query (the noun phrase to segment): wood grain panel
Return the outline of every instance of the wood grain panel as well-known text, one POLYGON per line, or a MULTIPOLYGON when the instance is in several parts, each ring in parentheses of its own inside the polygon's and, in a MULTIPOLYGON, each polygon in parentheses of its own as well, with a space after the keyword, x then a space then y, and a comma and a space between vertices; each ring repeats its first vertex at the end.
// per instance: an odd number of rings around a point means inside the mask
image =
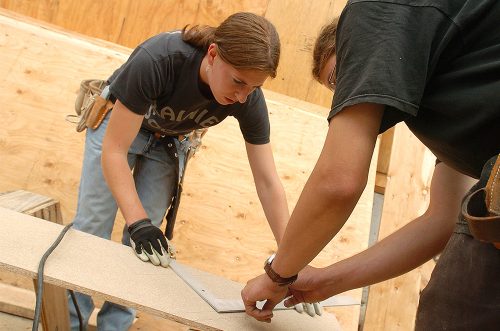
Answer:
POLYGON ((326 107, 330 107, 332 96, 331 92, 314 81, 311 74, 311 53, 313 44, 320 27, 341 12, 347 1, 339 0, 298 1, 290 0, 199 0, 195 1, 185 0, 109 0, 105 1, 85 0, 68 0, 50 1, 42 0, 26 1, 0 0, 0 7, 56 25, 72 31, 133 48, 149 37, 164 31, 181 28, 188 24, 207 24, 216 26, 230 14, 240 11, 247 11, 263 15, 277 26, 282 44, 282 54, 278 77, 263 86, 268 89, 326 107))
POLYGON ((316 37, 321 27, 340 14, 347 1, 343 0, 317 1, 295 1, 271 0, 265 16, 275 24, 281 37, 282 45, 282 55, 280 61, 280 68, 277 77, 266 85, 268 89, 319 105, 330 107, 332 99, 332 92, 322 86, 312 78, 312 53, 316 37))
POLYGON ((216 1, 206 0, 193 1, 187 0, 144 0, 140 1, 128 0, 109 0, 105 1, 85 0, 35 1, 18 1, 0 0, 0 6, 6 9, 54 24, 69 30, 116 43, 129 47, 134 47, 147 38, 163 31, 181 28, 188 24, 207 24, 215 26, 232 13, 240 11, 248 11, 263 15, 267 5, 267 0, 220 0, 216 1))

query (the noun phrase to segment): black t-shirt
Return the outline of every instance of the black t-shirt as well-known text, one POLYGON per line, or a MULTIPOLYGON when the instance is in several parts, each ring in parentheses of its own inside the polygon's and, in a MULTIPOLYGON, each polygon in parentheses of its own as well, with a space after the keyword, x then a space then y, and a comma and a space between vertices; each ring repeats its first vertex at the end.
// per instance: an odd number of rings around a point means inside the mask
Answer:
POLYGON ((439 159, 460 172, 478 178, 484 163, 491 157, 500 152, 500 0, 437 0, 391 1, 356 0, 349 1, 340 18, 337 35, 337 87, 329 119, 347 106, 367 102, 386 105, 380 131, 381 133, 403 120, 410 129, 439 159))
POLYGON ((174 136, 187 133, 195 129, 213 126, 219 123, 228 116, 234 116, 238 121, 245 140, 252 144, 264 144, 269 142, 270 127, 266 103, 260 87, 251 93, 244 104, 221 105, 217 103, 212 94, 208 85, 204 84, 199 78, 200 65, 205 53, 182 40, 181 32, 161 33, 149 39, 135 49, 127 61, 108 78, 111 93, 130 110, 138 114, 145 115, 142 127, 152 131, 174 136))

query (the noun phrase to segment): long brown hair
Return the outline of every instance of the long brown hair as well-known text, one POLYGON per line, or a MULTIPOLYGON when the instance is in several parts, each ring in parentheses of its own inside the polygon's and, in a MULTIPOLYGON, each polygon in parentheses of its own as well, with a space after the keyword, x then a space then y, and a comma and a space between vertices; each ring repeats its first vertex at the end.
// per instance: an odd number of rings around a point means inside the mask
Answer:
POLYGON ((320 72, 324 67, 329 58, 335 54, 336 50, 336 36, 338 21, 338 17, 332 20, 332 22, 322 27, 318 36, 316 40, 313 52, 313 61, 312 74, 315 79, 319 81, 320 72))
POLYGON ((253 69, 268 73, 272 78, 276 77, 280 54, 280 41, 279 36, 273 24, 263 17, 252 13, 243 12, 233 14, 227 18, 216 28, 204 25, 196 25, 188 29, 188 25, 183 29, 182 34, 184 41, 196 47, 206 51, 211 43, 215 43, 219 54, 223 60, 238 69, 253 69))

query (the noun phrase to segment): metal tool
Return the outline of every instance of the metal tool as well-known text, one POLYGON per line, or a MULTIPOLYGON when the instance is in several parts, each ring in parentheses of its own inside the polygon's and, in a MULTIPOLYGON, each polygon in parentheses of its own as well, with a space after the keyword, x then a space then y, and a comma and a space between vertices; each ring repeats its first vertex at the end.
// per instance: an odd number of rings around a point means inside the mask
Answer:
MULTIPOLYGON (((243 302, 240 298, 230 299, 224 299, 218 298, 203 284, 194 277, 187 267, 174 260, 172 260, 169 266, 175 273, 215 310, 216 312, 221 313, 244 312, 245 308, 243 302)), ((322 307, 355 305, 360 305, 359 301, 349 296, 341 295, 337 295, 327 299, 321 302, 322 307)), ((288 308, 283 305, 283 301, 274 308, 275 310, 294 309, 293 307, 288 308)), ((265 302, 258 302, 257 307, 261 309, 265 302)))

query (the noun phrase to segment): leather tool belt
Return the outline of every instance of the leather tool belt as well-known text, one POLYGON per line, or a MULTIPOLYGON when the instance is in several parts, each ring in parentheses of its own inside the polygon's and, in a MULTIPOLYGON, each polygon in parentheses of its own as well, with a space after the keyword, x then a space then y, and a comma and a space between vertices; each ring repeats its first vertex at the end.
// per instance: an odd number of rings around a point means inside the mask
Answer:
POLYGON ((176 169, 177 183, 174 187, 173 194, 167 203, 167 212, 165 216, 166 223, 165 234, 166 238, 172 241, 174 228, 183 190, 183 183, 188 163, 188 162, 200 148, 202 144, 202 139, 208 130, 208 128, 204 128, 196 129, 189 133, 177 136, 167 136, 157 132, 153 132, 145 128, 141 128, 141 131, 151 135, 155 141, 161 144, 171 159, 176 165, 176 169), (177 150, 175 139, 177 139, 181 142, 187 142, 187 149, 183 151, 181 150, 177 150), (183 168, 181 169, 178 155, 181 153, 185 153, 183 168))
POLYGON ((110 100, 109 88, 106 81, 95 79, 90 79, 81 81, 79 92, 75 101, 75 106, 76 116, 69 116, 77 118, 75 122, 77 123, 76 131, 80 132, 86 129, 86 128, 97 129, 102 122, 106 115, 114 106, 114 102, 110 100))
POLYGON ((496 247, 500 249, 500 154, 494 164, 485 187, 477 190, 467 195, 463 201, 462 206, 462 214, 468 224, 471 233, 476 239, 487 242, 493 243, 496 247))
POLYGON ((194 155, 202 145, 202 137, 207 133, 208 128, 203 128, 201 129, 196 129, 187 135, 179 136, 178 140, 182 140, 189 139, 189 146, 185 156, 184 165, 183 169, 177 169, 179 178, 178 183, 175 189, 172 200, 170 203, 170 207, 165 217, 166 221, 165 236, 171 241, 173 237, 173 232, 183 189, 183 182, 188 163, 188 162, 194 155))

